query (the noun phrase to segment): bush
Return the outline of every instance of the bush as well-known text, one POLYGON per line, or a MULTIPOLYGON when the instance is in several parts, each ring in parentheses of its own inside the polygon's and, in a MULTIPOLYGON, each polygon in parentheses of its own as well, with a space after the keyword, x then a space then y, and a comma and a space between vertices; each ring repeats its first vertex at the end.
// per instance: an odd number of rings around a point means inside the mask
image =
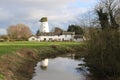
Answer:
POLYGON ((120 53, 119 55, 120 50, 118 49, 120 49, 119 38, 119 31, 115 30, 107 29, 106 30, 97 32, 95 31, 91 32, 91 38, 89 42, 89 53, 86 57, 87 61, 87 63, 90 68, 91 73, 93 73, 93 75, 95 78, 95 80, 119 80, 120 76, 120 53))

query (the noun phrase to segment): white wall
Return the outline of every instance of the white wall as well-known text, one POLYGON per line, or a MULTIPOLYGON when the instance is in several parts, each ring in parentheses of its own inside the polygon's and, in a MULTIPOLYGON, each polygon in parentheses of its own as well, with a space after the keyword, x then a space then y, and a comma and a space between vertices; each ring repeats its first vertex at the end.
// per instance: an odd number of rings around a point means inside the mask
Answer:
POLYGON ((49 29, 48 22, 41 22, 40 31, 41 32, 49 32, 49 29))
POLYGON ((74 39, 74 35, 61 35, 60 38, 66 40, 73 40, 74 39))
POLYGON ((69 35, 59 35, 61 36, 56 35, 54 36, 40 36, 38 37, 38 41, 50 41, 50 39, 53 39, 51 41, 54 40, 59 41, 68 40, 66 41, 74 40, 74 36, 72 35, 73 36, 69 35))
POLYGON ((84 41, 83 40, 83 38, 78 38, 73 40, 76 42, 84 41))
POLYGON ((29 38, 28 37, 28 41, 37 41, 37 38, 33 36, 29 38))
POLYGON ((50 38, 53 40, 57 39, 59 37, 55 36, 39 36, 38 39, 40 41, 49 41, 50 38))

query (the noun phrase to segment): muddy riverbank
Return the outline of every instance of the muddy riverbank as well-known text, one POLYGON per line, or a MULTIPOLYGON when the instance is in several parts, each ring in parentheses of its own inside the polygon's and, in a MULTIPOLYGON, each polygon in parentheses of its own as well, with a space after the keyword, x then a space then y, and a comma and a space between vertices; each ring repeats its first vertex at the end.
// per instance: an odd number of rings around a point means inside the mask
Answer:
POLYGON ((43 58, 54 57, 64 54, 69 53, 78 53, 81 57, 83 54, 82 52, 86 51, 85 50, 85 48, 84 47, 76 46, 68 46, 70 47, 66 46, 66 47, 55 45, 51 45, 47 47, 43 47, 39 49, 29 49, 25 48, 20 50, 16 52, 13 53, 15 54, 4 55, 0 57, 0 75, 2 76, 1 79, 4 80, 30 80, 34 72, 34 67, 38 61, 39 61, 43 58))

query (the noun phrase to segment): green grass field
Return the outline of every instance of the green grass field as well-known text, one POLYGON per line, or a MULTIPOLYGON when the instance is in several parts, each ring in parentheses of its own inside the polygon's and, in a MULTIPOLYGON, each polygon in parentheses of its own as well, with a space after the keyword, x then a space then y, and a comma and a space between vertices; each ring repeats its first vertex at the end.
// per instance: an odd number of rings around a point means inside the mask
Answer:
POLYGON ((80 43, 76 42, 35 42, 21 41, 17 41, 13 42, 0 42, 0 55, 7 54, 5 53, 9 54, 7 53, 12 53, 23 48, 29 48, 34 49, 35 48, 36 49, 42 47, 51 46, 49 45, 54 45, 67 46, 72 46, 76 45, 83 44, 83 42, 80 43))

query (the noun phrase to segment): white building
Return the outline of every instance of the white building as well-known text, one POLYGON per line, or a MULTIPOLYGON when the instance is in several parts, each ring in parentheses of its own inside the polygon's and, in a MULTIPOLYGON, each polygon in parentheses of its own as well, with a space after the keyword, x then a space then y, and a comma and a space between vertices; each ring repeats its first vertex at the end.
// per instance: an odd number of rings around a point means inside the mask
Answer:
POLYGON ((40 35, 38 37, 38 41, 73 41, 74 39, 74 37, 75 33, 73 32, 62 32, 62 34, 57 34, 53 32, 48 32, 50 33, 40 33, 40 35))
POLYGON ((82 35, 75 35, 74 37, 74 41, 77 42, 84 41, 84 39, 82 35))
POLYGON ((40 32, 49 32, 49 29, 47 17, 43 17, 42 19, 41 17, 40 23, 41 21, 40 32))
POLYGON ((28 41, 73 41, 74 39, 75 33, 73 32, 62 32, 62 34, 57 34, 53 32, 48 32, 50 33, 41 33, 37 36, 32 36, 28 38, 28 41))
POLYGON ((62 33, 49 32, 49 28, 48 24, 47 17, 43 17, 43 19, 42 17, 40 21, 41 23, 40 32, 38 36, 33 36, 29 37, 28 41, 81 41, 82 40, 80 36, 80 38, 76 38, 75 36, 75 32, 60 32, 62 33))
POLYGON ((37 36, 33 36, 35 35, 31 36, 28 38, 28 41, 38 41, 38 40, 37 36))

